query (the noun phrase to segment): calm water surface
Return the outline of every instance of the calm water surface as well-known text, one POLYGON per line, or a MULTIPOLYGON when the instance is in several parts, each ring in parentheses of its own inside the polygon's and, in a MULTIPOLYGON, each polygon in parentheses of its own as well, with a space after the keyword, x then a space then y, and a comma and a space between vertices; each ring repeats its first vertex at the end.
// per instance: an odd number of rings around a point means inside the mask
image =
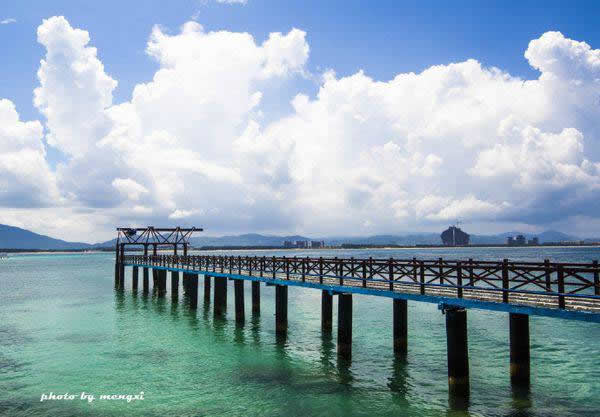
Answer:
MULTIPOLYGON (((395 361, 392 350, 391 299, 354 295, 353 356, 351 364, 338 362, 336 354, 335 304, 333 337, 324 337, 320 330, 320 291, 291 287, 289 291, 289 327, 287 341, 278 343, 274 331, 274 288, 261 286, 261 317, 252 317, 249 306, 250 286, 246 283, 246 326, 238 329, 234 323, 233 288, 230 282, 227 319, 213 319, 212 309, 204 305, 201 284, 197 311, 190 310, 180 295, 179 302, 131 291, 131 270, 127 267, 127 290, 120 294, 113 290, 114 254, 78 254, 70 255, 16 255, 0 262, 0 415, 13 416, 143 416, 462 416, 600 416, 600 324, 533 317, 531 323, 532 388, 527 396, 512 394, 509 381, 508 314, 470 309, 468 319, 471 384, 471 396, 468 411, 451 410, 447 394, 445 320, 435 304, 409 302, 409 352, 406 362, 395 361), (94 394, 144 394, 144 399, 133 402, 98 400, 89 403, 79 399, 81 391, 94 394), (40 402, 42 393, 75 394, 75 400, 40 402)), ((319 255, 348 256, 501 259, 584 261, 600 259, 599 248, 451 249, 320 251, 319 255)), ((288 252, 284 254, 305 256, 316 252, 288 252)), ((269 250, 267 257, 280 254, 269 250)), ((235 252, 242 255, 262 252, 235 252)))

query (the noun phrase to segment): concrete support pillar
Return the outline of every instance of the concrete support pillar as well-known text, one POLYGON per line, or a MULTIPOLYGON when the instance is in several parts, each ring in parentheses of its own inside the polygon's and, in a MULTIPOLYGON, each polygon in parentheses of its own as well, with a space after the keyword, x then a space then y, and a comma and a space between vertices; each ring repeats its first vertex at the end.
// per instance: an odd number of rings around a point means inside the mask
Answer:
POLYGON ((211 278, 209 275, 205 275, 204 278, 204 300, 205 304, 209 304, 210 302, 211 288, 211 278))
POLYGON ((244 297, 244 280, 235 280, 234 283, 235 308, 235 314, 237 324, 243 324, 245 320, 244 297))
POLYGON ((138 268, 137 266, 133 266, 132 269, 132 289, 135 291, 137 291, 138 287, 138 268))
POLYGON ((351 359, 352 343, 352 294, 339 294, 338 299, 338 328, 337 349, 338 355, 346 359, 351 359))
POLYGON ((152 270, 153 284, 153 291, 156 290, 158 290, 158 270, 153 268, 152 270))
POLYGON ((199 278, 197 274, 185 274, 188 275, 188 291, 190 304, 190 308, 195 309, 197 308, 198 298, 198 284, 199 278))
POLYGON ((224 315, 226 311, 227 297, 227 277, 214 277, 214 315, 219 316, 224 315))
POLYGON ((405 357, 407 354, 407 300, 399 299, 393 299, 393 338, 394 354, 398 357, 405 357))
POLYGON ((275 285, 276 295, 275 305, 276 315, 276 333, 283 334, 287 333, 288 321, 287 319, 288 315, 288 286, 282 285, 275 285))
POLYGON ((260 315, 260 282, 258 281, 252 281, 252 313, 256 315, 260 315))
POLYGON ((179 289, 179 272, 177 271, 171 271, 171 291, 173 299, 178 297, 179 289))
POLYGON ((469 396, 470 387, 469 384, 469 367, 468 350, 467 327, 467 310, 460 308, 451 308, 446 310, 447 351, 449 392, 451 396, 455 396, 465 398, 469 396))
POLYGON ((143 268, 143 291, 144 293, 148 293, 149 291, 149 279, 148 268, 143 268))
POLYGON ((159 295, 164 296, 166 293, 166 285, 167 275, 166 270, 159 270, 158 273, 158 289, 159 295))
POLYGON ((125 265, 122 263, 120 263, 119 268, 119 288, 120 290, 124 290, 125 288, 125 265))
POLYGON ((529 326, 529 316, 524 314, 509 313, 510 349, 510 368, 511 384, 515 386, 524 387, 528 387, 530 383, 530 349, 529 326))
POLYGON ((333 295, 328 291, 322 290, 322 302, 321 309, 322 315, 321 319, 322 331, 326 333, 332 333, 332 322, 333 300, 333 295))
POLYGON ((115 289, 118 289, 120 281, 119 276, 119 270, 120 270, 118 261, 115 262, 114 281, 114 285, 115 289))

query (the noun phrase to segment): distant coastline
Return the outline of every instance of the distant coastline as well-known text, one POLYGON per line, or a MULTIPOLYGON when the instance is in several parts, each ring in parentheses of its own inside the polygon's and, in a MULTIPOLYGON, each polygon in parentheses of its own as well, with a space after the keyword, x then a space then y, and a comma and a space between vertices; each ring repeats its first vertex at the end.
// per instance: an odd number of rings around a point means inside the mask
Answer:
MULTIPOLYGON (((410 245, 397 245, 389 244, 385 245, 353 244, 345 244, 334 246, 328 246, 321 248, 286 248, 282 246, 262 246, 258 245, 240 246, 212 246, 192 247, 188 250, 203 251, 222 251, 226 250, 231 251, 259 250, 270 251, 274 250, 281 251, 298 251, 315 252, 327 250, 344 250, 367 249, 425 249, 429 248, 434 249, 473 248, 505 248, 520 249, 542 247, 546 248, 559 247, 600 247, 600 243, 549 242, 544 244, 519 246, 503 244, 479 244, 450 246, 442 245, 428 245, 424 244, 410 245)), ((58 249, 54 250, 42 249, 20 249, 0 248, 0 252, 8 254, 12 253, 27 254, 87 254, 114 252, 114 248, 104 247, 106 248, 82 249, 58 249)), ((159 253, 164 252, 171 253, 171 250, 158 250, 159 253)))

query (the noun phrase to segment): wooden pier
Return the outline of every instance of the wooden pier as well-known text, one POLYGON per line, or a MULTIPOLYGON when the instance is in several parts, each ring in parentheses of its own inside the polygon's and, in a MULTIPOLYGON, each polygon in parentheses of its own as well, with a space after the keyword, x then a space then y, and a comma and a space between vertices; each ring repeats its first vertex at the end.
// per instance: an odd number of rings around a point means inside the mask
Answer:
MULTIPOLYGON (((125 255, 124 243, 117 243, 115 274, 115 287, 122 290, 125 286, 124 267, 133 267, 133 289, 137 288, 138 268, 153 269, 154 287, 159 295, 166 293, 166 272, 172 270, 172 288, 176 288, 179 272, 183 273, 183 286, 193 309, 197 306, 199 276, 204 275, 204 300, 210 300, 211 281, 214 285, 214 315, 219 316, 225 313, 227 296, 227 280, 234 280, 235 320, 243 326, 245 318, 244 281, 252 281, 252 313, 260 314, 260 283, 275 287, 276 334, 281 335, 287 333, 288 303, 288 288, 300 286, 322 291, 322 331, 331 333, 332 329, 333 296, 338 296, 337 349, 341 358, 350 359, 352 354, 352 294, 360 294, 393 298, 392 332, 394 354, 400 358, 405 357, 409 346, 407 301, 436 303, 446 316, 448 374, 449 391, 453 397, 469 398, 469 368, 467 326, 467 309, 479 309, 509 312, 510 378, 514 387, 528 387, 530 383, 530 365, 529 316, 534 315, 600 323, 600 268, 597 261, 590 263, 524 262, 510 260, 494 261, 427 259, 332 258, 187 255, 187 242, 185 238, 175 245, 174 255, 158 255, 154 246, 153 255, 148 255, 147 246, 143 246, 143 254, 125 255), (184 244, 184 255, 176 255, 178 244, 184 244)), ((143 291, 148 291, 147 280, 144 279, 143 291)), ((184 233, 178 228, 175 236, 184 233)))

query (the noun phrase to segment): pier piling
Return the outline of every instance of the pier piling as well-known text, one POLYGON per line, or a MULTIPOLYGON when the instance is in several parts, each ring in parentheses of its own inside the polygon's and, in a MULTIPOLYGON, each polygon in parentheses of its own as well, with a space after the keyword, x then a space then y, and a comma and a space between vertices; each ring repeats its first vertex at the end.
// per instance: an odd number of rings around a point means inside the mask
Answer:
POLYGON ((451 396, 466 398, 469 394, 470 389, 469 382, 469 366, 468 351, 467 328, 467 312, 464 308, 452 307, 445 310, 446 320, 447 342, 448 380, 449 388, 449 392, 451 396))
POLYGON ((159 270, 158 273, 158 286, 159 294, 160 296, 164 296, 166 292, 166 285, 167 275, 166 270, 159 270))
POLYGON ((198 275, 194 274, 187 273, 183 273, 182 284, 184 292, 184 296, 189 300, 189 304, 190 308, 195 309, 197 308, 198 296, 198 279, 199 281, 198 275))
POLYGON ((509 313, 509 320, 510 344, 510 368, 511 384, 520 387, 528 387, 530 383, 530 351, 529 328, 529 316, 525 314, 509 313))
POLYGON ((137 266, 133 266, 132 269, 132 289, 135 291, 137 291, 138 287, 138 268, 137 266))
POLYGON ((346 359, 350 359, 352 350, 352 294, 346 293, 341 293, 338 298, 338 328, 337 349, 338 355, 346 359))
POLYGON ((243 325, 245 318, 244 293, 244 280, 234 280, 235 312, 236 323, 239 325, 243 325))
POLYGON ((333 301, 333 297, 331 293, 327 290, 323 290, 321 300, 321 322, 322 332, 330 334, 332 331, 332 319, 333 301))
POLYGON ((144 293, 148 293, 149 291, 149 279, 148 268, 143 268, 143 291, 144 293))
POLYGON ((171 288, 172 298, 177 298, 179 293, 179 272, 177 271, 171 271, 171 288))
POLYGON ((220 316, 226 314, 227 294, 227 278, 223 277, 214 277, 214 316, 220 316))
POLYGON ((407 300, 399 299, 393 299, 393 338, 394 354, 398 357, 405 357, 407 354, 407 304, 407 300))
POLYGON ((204 278, 204 300, 205 304, 209 304, 210 303, 211 285, 211 278, 209 275, 205 275, 204 278))
POLYGON ((288 286, 282 285, 275 285, 276 295, 275 305, 276 309, 276 333, 283 334, 287 333, 288 321, 288 286))
POLYGON ((260 315, 260 282, 256 281, 252 281, 252 313, 256 315, 260 315))

